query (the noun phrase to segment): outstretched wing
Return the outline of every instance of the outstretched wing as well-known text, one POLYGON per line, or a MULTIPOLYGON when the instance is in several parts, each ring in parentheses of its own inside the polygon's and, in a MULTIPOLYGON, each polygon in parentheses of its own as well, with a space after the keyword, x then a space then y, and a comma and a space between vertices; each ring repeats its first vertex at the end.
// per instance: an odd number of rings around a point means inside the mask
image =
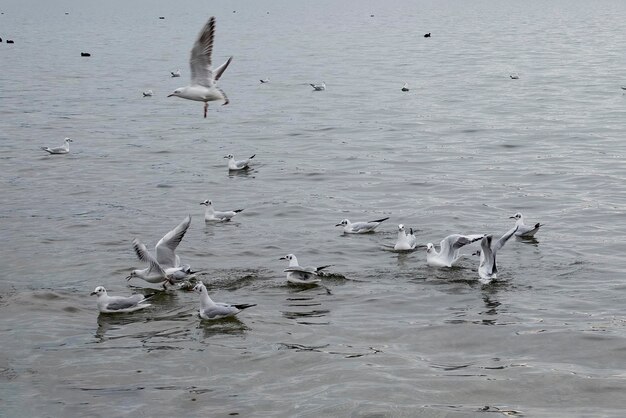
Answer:
POLYGON ((221 76, 228 66, 232 60, 233 56, 229 57, 227 61, 220 66, 216 68, 213 72, 214 79, 215 81, 219 80, 221 76))
POLYGON ((518 226, 516 225, 504 234, 493 246, 493 252, 496 253, 499 249, 503 247, 508 240, 514 235, 518 228, 518 226))
POLYGON ((150 272, 154 271, 159 273, 166 277, 166 273, 153 256, 149 252, 146 247, 142 242, 137 239, 133 239, 133 247, 137 256, 140 260, 145 262, 149 264, 149 270, 150 272))
POLYGON ((175 250, 182 240, 190 225, 191 218, 189 214, 180 224, 166 234, 157 244, 155 249, 157 262, 164 268, 172 267, 176 267, 176 257, 175 250))
POLYGON ((202 29, 191 51, 190 63, 191 75, 191 80, 192 84, 197 84, 208 87, 214 85, 214 76, 211 67, 211 57, 213 45, 215 28, 215 17, 211 17, 202 29))

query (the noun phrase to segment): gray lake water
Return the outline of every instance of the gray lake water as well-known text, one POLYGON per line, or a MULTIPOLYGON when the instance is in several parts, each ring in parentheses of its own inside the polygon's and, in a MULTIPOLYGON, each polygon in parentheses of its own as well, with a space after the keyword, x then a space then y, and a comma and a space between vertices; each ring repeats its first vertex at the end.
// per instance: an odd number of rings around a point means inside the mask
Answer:
POLYGON ((626 405, 626 318, 624 314, 626 210, 626 97, 620 87, 626 85, 626 1, 279 1, 4 1, 0 6, 0 37, 15 40, 15 45, 0 44, 0 221, 3 246, 0 292, 0 416, 106 417, 129 416, 351 416, 356 417, 623 416, 626 405), (91 292, 99 284, 115 295, 154 291, 141 280, 124 281, 131 269, 142 267, 130 245, 136 236, 150 247, 189 213, 193 222, 177 253, 197 270, 215 300, 259 304, 234 319, 210 323, 197 318, 198 295, 184 290, 158 293, 151 307, 135 314, 99 316, 91 292), (415 229, 420 243, 436 242, 451 233, 505 233, 518 210, 530 221, 546 224, 532 241, 511 240, 499 254, 499 281, 484 287, 477 280, 478 257, 468 257, 452 270, 427 267, 424 249, 406 255, 391 252, 399 222, 415 229), (226 107, 211 102, 207 119, 202 119, 202 104, 165 96, 188 82, 188 53, 200 28, 212 14, 218 18, 213 63, 235 58, 219 83, 232 102, 226 107), (322 287, 303 289, 286 285, 280 256, 294 252, 303 265, 333 265, 322 287), (334 225, 342 219, 369 220, 390 216, 373 235, 345 236, 334 225), (218 209, 246 208, 232 223, 205 225, 201 201, 211 198, 218 209), (256 153, 252 171, 229 176, 223 155, 230 153, 242 158, 256 153), (47 156, 39 146, 59 146, 66 135, 74 139, 69 156, 47 156), (326 81, 327 91, 314 93, 308 83, 326 81), (146 89, 155 90, 152 98, 141 97, 146 89), (182 78, 168 77, 180 67, 182 78), (405 81, 412 91, 399 91, 405 81))

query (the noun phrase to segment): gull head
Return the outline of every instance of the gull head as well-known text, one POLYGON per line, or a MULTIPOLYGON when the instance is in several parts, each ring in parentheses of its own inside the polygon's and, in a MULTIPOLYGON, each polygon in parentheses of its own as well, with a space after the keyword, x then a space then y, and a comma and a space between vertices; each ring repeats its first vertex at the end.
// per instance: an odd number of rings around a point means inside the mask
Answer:
POLYGON ((427 246, 427 253, 430 253, 434 251, 435 249, 434 245, 432 243, 428 243, 427 246))
POLYGON ((344 226, 348 225, 350 221, 348 219, 344 219, 339 223, 334 226, 344 226))
POLYGON ((95 288, 95 290, 89 295, 97 295, 98 297, 102 295, 106 295, 107 293, 106 289, 102 286, 99 286, 95 288))
POLYGON ((229 154, 223 157, 225 159, 234 159, 234 156, 231 154, 229 154))
POLYGON ((67 143, 72 142, 74 141, 70 138, 68 137, 67 137, 63 140, 67 143))
POLYGON ((167 97, 171 97, 173 96, 178 97, 182 97, 182 96, 184 89, 185 88, 178 88, 172 93, 167 96, 167 97))
POLYGON ((193 291, 197 293, 202 293, 202 292, 207 289, 203 283, 204 282, 200 282, 194 286, 193 291))
POLYGON ((280 260, 288 260, 290 261, 295 258, 295 255, 293 254, 288 254, 288 255, 281 257, 280 256, 280 260))
POLYGON ((141 270, 132 270, 129 275, 129 276, 126 277, 127 282, 128 281, 135 277, 140 277, 139 272, 141 270))
POLYGON ((398 230, 404 232, 405 230, 405 229, 403 224, 399 224, 398 226, 398 230))
POLYGON ((207 206, 208 208, 208 206, 212 206, 212 201, 210 200, 206 200, 202 202, 199 204, 207 206))
POLYGON ((508 218, 513 219, 518 219, 516 220, 522 219, 522 215, 519 211, 512 216, 508 218))

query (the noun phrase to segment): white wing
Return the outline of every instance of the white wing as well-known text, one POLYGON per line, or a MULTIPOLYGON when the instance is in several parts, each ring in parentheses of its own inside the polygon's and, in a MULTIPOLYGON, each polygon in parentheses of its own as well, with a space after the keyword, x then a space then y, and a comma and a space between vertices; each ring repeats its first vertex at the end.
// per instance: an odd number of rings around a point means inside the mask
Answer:
POLYGON ((201 31, 191 51, 190 61, 191 77, 192 85, 196 84, 208 87, 212 87, 229 65, 232 59, 232 56, 223 64, 214 71, 211 69, 212 61, 211 57, 213 47, 215 28, 215 17, 211 17, 201 31))
POLYGON ((189 214, 180 224, 166 234, 156 245, 155 249, 157 262, 164 268, 172 267, 176 267, 176 257, 175 250, 182 240, 190 225, 191 218, 189 214))
POLYGON ((133 247, 137 256, 140 260, 145 262, 149 264, 149 272, 155 271, 159 273, 164 277, 166 277, 166 273, 153 256, 149 252, 144 244, 137 239, 133 239, 133 247))
POLYGON ((518 226, 515 226, 512 228, 503 235, 493 246, 493 250, 494 254, 501 248, 502 248, 509 239, 514 235, 518 228, 518 226))

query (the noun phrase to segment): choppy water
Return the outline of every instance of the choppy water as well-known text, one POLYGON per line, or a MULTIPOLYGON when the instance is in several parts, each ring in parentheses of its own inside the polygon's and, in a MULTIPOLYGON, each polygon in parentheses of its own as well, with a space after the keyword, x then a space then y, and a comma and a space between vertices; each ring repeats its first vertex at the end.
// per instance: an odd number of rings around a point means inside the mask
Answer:
POLYGON ((0 44, 0 220, 3 245, 0 290, 0 415, 5 416, 362 416, 492 416, 494 412, 532 416, 622 416, 626 406, 624 240, 626 231, 625 96, 626 41, 623 35, 626 2, 513 1, 269 2, 55 2, 10 0, 0 6, 0 37, 15 39, 15 45, 0 44), (203 271, 202 277, 216 300, 258 303, 235 320, 208 324, 197 319, 197 294, 182 291, 159 294, 150 309, 131 315, 98 316, 90 290, 102 284, 113 294, 130 294, 125 275, 139 265, 130 244, 137 236, 150 246, 188 214, 193 224, 178 250, 182 260, 203 271), (503 234, 516 210, 545 225, 534 242, 510 241, 499 255, 499 283, 482 287, 477 281, 477 258, 464 260, 458 268, 441 270, 426 267, 424 251, 399 255, 383 248, 394 243, 398 222, 416 229, 420 242, 437 241, 454 232, 503 234), (218 17, 214 62, 236 56, 220 83, 232 101, 228 107, 211 104, 208 119, 202 119, 202 104, 164 97, 187 82, 188 49, 209 15, 218 17), (294 252, 303 264, 334 265, 322 288, 302 289, 286 286, 280 256, 294 252), (364 220, 391 217, 374 235, 342 236, 334 224, 344 218, 364 220), (210 197, 219 209, 246 208, 232 224, 204 225, 201 201, 210 197), (229 152, 241 158, 256 153, 254 169, 245 175, 229 176, 222 157, 229 152), (74 138, 71 155, 50 158, 39 146, 59 145, 65 135, 74 138), (323 81, 329 90, 315 94, 306 83, 323 81), (179 67, 184 72, 181 79, 168 78, 179 67), (156 91, 153 98, 140 97, 147 88, 156 91), (413 90, 399 92, 405 80, 413 90))

